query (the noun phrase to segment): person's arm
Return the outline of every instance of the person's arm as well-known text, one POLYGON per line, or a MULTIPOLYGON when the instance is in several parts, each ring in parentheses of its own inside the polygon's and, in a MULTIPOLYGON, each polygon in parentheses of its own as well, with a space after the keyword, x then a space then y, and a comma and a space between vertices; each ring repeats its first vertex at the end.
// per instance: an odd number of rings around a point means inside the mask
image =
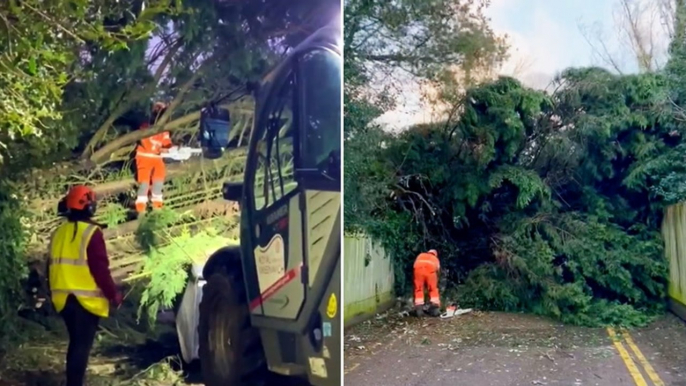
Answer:
POLYGON ((99 228, 91 238, 87 250, 87 256, 89 269, 97 285, 102 291, 105 297, 112 302, 118 305, 122 301, 109 269, 109 260, 103 233, 99 228))
POLYGON ((165 150, 167 150, 173 146, 173 142, 171 140, 170 133, 165 131, 166 132, 161 133, 160 138, 161 136, 162 148, 165 150))

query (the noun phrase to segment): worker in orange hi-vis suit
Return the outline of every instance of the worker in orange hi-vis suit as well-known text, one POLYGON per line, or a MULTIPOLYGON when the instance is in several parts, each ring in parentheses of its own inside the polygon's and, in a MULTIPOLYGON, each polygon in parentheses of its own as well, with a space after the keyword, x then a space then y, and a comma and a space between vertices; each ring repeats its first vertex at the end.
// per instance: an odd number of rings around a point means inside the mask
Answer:
MULTIPOLYGON (((135 206, 138 213, 146 212, 148 200, 148 196, 150 193, 153 209, 160 209, 163 205, 163 196, 162 191, 165 179, 166 171, 162 154, 168 151, 173 145, 169 133, 165 131, 143 139, 137 144, 135 158, 137 174, 137 181, 139 185, 135 206)), ((154 105, 152 110, 153 116, 150 121, 143 124, 140 129, 145 130, 154 125, 158 118, 163 114, 166 109, 165 105, 159 102, 154 105)))
POLYGON ((431 304, 440 307, 440 297, 438 287, 438 274, 440 270, 440 263, 437 254, 437 250, 432 250, 419 254, 414 263, 414 303, 417 314, 421 316, 423 311, 423 307, 425 303, 425 295, 424 290, 426 285, 428 289, 431 304))

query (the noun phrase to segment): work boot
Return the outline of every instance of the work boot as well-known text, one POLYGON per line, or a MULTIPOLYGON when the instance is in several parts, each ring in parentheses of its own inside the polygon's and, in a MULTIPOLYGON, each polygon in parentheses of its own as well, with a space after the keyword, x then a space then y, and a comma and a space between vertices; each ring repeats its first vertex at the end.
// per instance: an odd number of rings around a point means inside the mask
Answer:
POLYGON ((440 306, 433 304, 431 304, 428 311, 429 315, 433 317, 437 317, 440 316, 441 312, 440 310, 440 306))
POLYGON ((140 202, 136 202, 135 205, 136 212, 140 215, 146 212, 147 204, 145 203, 140 202))
POLYGON ((415 312, 417 316, 418 317, 422 317, 424 314, 423 305, 416 305, 415 308, 415 312))

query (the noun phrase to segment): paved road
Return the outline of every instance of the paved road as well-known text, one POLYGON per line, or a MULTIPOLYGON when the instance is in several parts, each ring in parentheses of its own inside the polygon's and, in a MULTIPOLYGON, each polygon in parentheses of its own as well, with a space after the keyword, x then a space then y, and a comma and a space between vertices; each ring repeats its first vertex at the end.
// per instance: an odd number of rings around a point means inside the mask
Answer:
POLYGON ((624 332, 602 329, 590 329, 564 326, 539 318, 522 315, 489 313, 463 316, 449 320, 383 317, 356 327, 346 333, 345 384, 385 386, 471 386, 480 385, 501 386, 556 385, 574 386, 581 385, 614 386, 626 385, 647 386, 686 386, 686 325, 673 316, 666 317, 648 328, 624 332))

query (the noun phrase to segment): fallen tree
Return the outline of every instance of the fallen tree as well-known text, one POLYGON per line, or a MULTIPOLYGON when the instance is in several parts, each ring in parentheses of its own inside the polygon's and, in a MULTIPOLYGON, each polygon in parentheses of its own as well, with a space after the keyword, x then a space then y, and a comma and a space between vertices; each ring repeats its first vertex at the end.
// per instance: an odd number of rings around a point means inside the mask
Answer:
MULTIPOLYGON (((71 185, 82 182, 94 187, 100 199, 99 220, 112 225, 106 233, 114 252, 113 263, 121 276, 139 271, 145 258, 157 252, 145 251, 134 235, 144 226, 126 213, 134 192, 131 154, 137 140, 156 132, 170 131, 176 144, 194 145, 202 109, 210 105, 228 107, 233 125, 227 153, 219 160, 198 159, 170 167, 165 194, 168 208, 192 213, 196 220, 168 224, 157 232, 170 235, 158 248, 170 251, 170 239, 183 235, 182 229, 198 235, 215 220, 226 220, 221 232, 235 223, 236 215, 230 204, 220 202, 222 182, 242 179, 247 141, 251 133, 254 105, 247 86, 259 81, 278 60, 311 33, 330 21, 339 5, 328 1, 235 1, 213 0, 187 1, 148 1, 143 11, 139 0, 53 3, 47 16, 34 1, 12 2, 0 7, 0 30, 8 29, 6 38, 0 38, 5 54, 0 66, 12 68, 0 80, 4 86, 0 96, 4 103, 0 110, 15 109, 2 117, 8 129, 0 133, 0 216, 3 231, 1 269, 13 273, 0 281, 0 329, 11 332, 18 308, 26 305, 21 291, 28 261, 44 259, 45 239, 56 225, 55 205, 71 185), (149 118, 152 101, 166 101, 169 107, 156 126, 144 133, 137 128, 149 118)), ((153 293, 157 282, 151 273, 144 282, 153 293)), ((0 351, 6 342, 0 339, 0 351)))
POLYGON ((556 80, 558 87, 552 95, 527 88, 514 79, 502 78, 466 92, 460 117, 454 124, 418 125, 396 135, 371 130, 358 132, 347 140, 353 148, 384 144, 385 150, 366 153, 373 158, 345 167, 356 174, 346 179, 360 182, 346 185, 346 205, 350 197, 357 206, 348 208, 358 220, 346 226, 363 230, 382 240, 397 262, 399 290, 407 291, 413 259, 419 251, 437 248, 453 288, 447 292, 458 297, 461 305, 486 309, 529 312, 556 317, 566 322, 588 325, 609 324, 642 325, 665 309, 667 268, 660 231, 665 188, 663 178, 674 170, 672 161, 681 154, 683 131, 672 115, 664 114, 659 103, 668 85, 665 75, 653 74, 618 76, 600 68, 568 69, 556 80), (376 190, 385 191, 372 202, 360 198, 355 189, 376 190))

